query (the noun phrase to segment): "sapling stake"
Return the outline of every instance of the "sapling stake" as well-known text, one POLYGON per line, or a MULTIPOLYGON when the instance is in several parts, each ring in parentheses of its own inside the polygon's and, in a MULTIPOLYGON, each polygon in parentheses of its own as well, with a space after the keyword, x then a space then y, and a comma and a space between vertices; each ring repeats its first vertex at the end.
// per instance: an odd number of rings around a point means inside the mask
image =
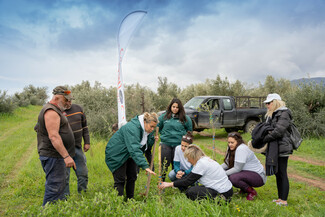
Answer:
MULTIPOLYGON (((156 135, 155 141, 153 146, 152 157, 150 165, 150 170, 153 170, 154 161, 155 149, 157 140, 156 139, 158 137, 158 133, 159 129, 157 126, 156 131, 156 135)), ((150 186, 151 177, 151 173, 148 174, 148 175, 146 187, 146 191, 144 195, 147 197, 149 192, 150 186)))

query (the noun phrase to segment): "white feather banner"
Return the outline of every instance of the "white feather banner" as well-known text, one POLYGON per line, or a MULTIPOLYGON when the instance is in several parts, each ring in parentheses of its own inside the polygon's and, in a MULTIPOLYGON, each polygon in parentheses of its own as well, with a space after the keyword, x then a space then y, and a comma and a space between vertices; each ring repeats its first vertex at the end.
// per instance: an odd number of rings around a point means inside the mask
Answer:
POLYGON ((119 128, 126 123, 125 106, 124 87, 122 71, 122 63, 123 57, 126 51, 126 49, 135 31, 147 13, 146 11, 135 11, 130 13, 121 21, 120 28, 119 27, 117 42, 118 40, 118 51, 119 55, 118 66, 118 81, 117 90, 118 112, 118 122, 119 128))

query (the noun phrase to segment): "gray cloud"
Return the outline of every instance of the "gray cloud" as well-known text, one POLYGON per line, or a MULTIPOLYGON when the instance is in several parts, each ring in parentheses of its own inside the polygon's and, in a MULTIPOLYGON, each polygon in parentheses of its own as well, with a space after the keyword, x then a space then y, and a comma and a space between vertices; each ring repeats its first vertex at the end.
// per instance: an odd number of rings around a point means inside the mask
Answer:
POLYGON ((263 82, 266 76, 271 74, 277 78, 297 79, 306 76, 325 76, 325 70, 325 27, 325 2, 320 0, 306 1, 302 0, 234 1, 189 1, 185 0, 173 1, 148 0, 128 1, 112 0, 108 1, 94 0, 63 1, 23 0, 15 1, 15 5, 10 0, 0 1, 0 62, 2 66, 0 81, 2 87, 11 88, 1 81, 11 75, 19 76, 29 82, 52 85, 57 82, 62 82, 57 78, 64 78, 65 83, 72 81, 78 83, 82 80, 98 80, 106 85, 115 85, 117 77, 117 50, 116 37, 119 24, 126 14, 134 10, 147 9, 148 13, 129 46, 123 64, 125 79, 129 84, 138 82, 153 88, 157 85, 157 77, 162 76, 183 87, 192 83, 204 82, 208 78, 215 78, 218 74, 232 81, 239 80, 249 83, 263 82))

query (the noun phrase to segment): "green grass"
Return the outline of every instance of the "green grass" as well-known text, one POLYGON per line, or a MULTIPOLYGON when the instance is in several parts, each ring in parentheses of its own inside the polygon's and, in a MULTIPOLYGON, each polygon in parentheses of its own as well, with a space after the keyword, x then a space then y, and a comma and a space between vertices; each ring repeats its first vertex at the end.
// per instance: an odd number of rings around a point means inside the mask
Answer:
POLYGON ((304 139, 301 145, 298 149, 298 150, 294 152, 295 155, 311 159, 324 161, 325 159, 325 141, 324 143, 325 138, 324 137, 321 139, 310 138, 308 139, 304 139))
MULTIPOLYGON (((266 185, 257 189, 258 197, 253 201, 247 201, 244 196, 234 195, 231 203, 218 205, 216 200, 207 200, 200 202, 190 200, 176 189, 168 188, 160 196, 157 187, 158 177, 153 175, 148 199, 143 198, 140 194, 145 192, 146 177, 145 172, 141 170, 136 183, 135 198, 126 202, 122 198, 117 196, 117 192, 113 188, 113 178, 104 161, 104 153, 107 140, 97 139, 92 137, 91 148, 86 154, 89 172, 89 190, 81 195, 77 194, 77 183, 75 174, 71 173, 70 187, 71 195, 67 201, 60 201, 55 204, 48 205, 44 208, 41 207, 44 193, 45 176, 38 158, 36 143, 36 135, 32 130, 41 107, 29 107, 17 110, 13 116, 0 116, 1 123, 8 123, 10 127, 2 127, 7 132, 1 132, 0 137, 4 135, 7 137, 0 141, 0 157, 1 173, 5 174, 2 178, 0 192, 0 215, 11 216, 324 216, 325 210, 325 192, 301 182, 290 179, 290 192, 288 200, 289 207, 277 207, 271 200, 277 198, 277 190, 274 176, 268 178, 266 185), (34 148, 30 150, 32 144, 36 144, 34 148), (29 154, 25 152, 30 149, 29 154), (9 131, 15 128, 14 132, 9 131)), ((306 176, 324 178, 324 167, 297 161, 289 161, 289 167, 293 170, 306 176)), ((324 147, 325 140, 306 140, 297 153, 303 157, 307 156, 312 159, 322 160, 321 154, 312 152, 307 145, 324 147)), ((200 146, 205 151, 207 155, 212 156, 212 138, 195 135, 194 143, 200 146)), ((218 130, 215 137, 223 141, 216 140, 216 147, 220 150, 225 151, 227 147, 225 140, 227 133, 223 130, 218 130)), ((217 154, 215 159, 221 164, 224 156, 217 154)), ((250 134, 243 134, 245 141, 249 140, 250 134)), ((258 154, 258 158, 263 161, 265 156, 258 154)), ((156 168, 158 168, 156 154, 156 168)), ((235 192, 239 190, 234 188, 235 192)))

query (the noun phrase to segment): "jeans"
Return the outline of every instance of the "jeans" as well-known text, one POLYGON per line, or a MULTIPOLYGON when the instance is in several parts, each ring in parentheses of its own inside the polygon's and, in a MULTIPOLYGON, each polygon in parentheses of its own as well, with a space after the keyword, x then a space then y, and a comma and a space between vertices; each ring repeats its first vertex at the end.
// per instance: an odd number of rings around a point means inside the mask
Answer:
MULTIPOLYGON (((78 187, 78 192, 80 193, 87 190, 88 180, 88 173, 87 162, 85 154, 83 152, 82 148, 75 147, 75 155, 73 158, 74 162, 75 160, 76 168, 77 168, 75 171, 77 177, 78 187)), ((66 168, 66 184, 64 192, 65 195, 69 195, 70 193, 69 186, 70 172, 70 168, 66 168)))
MULTIPOLYGON (((177 180, 176 175, 176 174, 175 170, 171 170, 169 174, 168 175, 169 179, 173 182, 173 181, 177 180)), ((185 173, 182 177, 182 178, 186 177, 186 175, 185 173)))
POLYGON ((169 174, 168 175, 169 178, 172 182, 176 180, 177 178, 176 179, 176 174, 174 170, 171 170, 169 174))
POLYGON ((44 171, 46 175, 45 190, 45 192, 42 206, 49 202, 53 202, 57 200, 60 200, 65 199, 64 193, 64 189, 66 184, 66 166, 63 159, 61 158, 53 158, 44 156, 40 156, 40 160, 44 171))

